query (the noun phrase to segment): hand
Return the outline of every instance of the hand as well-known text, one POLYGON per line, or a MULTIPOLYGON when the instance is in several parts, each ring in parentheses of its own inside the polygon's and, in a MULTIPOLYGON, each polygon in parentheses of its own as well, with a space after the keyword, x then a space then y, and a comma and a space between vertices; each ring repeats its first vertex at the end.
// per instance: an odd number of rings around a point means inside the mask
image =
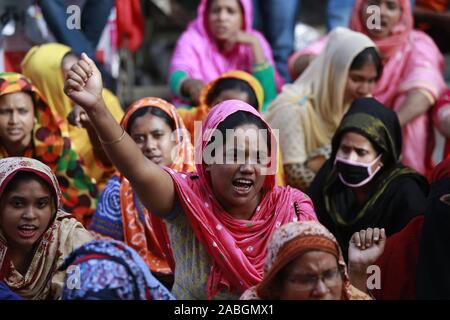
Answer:
POLYGON ((64 89, 65 94, 74 102, 82 107, 86 110, 92 109, 94 107, 102 100, 102 82, 101 75, 94 62, 84 53, 83 53, 80 60, 72 66, 66 77, 64 89))
POLYGON ((70 113, 68 114, 67 119, 70 124, 79 128, 83 128, 88 129, 92 128, 92 125, 90 120, 87 114, 82 108, 81 106, 77 105, 75 105, 70 113))
POLYGON ((197 106, 199 103, 200 94, 205 84, 202 80, 194 79, 186 79, 182 84, 182 89, 181 87, 182 92, 189 96, 193 105, 197 106))
POLYGON ((233 38, 232 39, 234 43, 237 43, 250 45, 254 45, 258 40, 255 36, 247 32, 240 30, 235 33, 233 38))
POLYGON ((365 273, 368 266, 374 264, 384 251, 386 239, 385 229, 373 228, 375 229, 369 228, 366 230, 362 230, 354 234, 350 240, 348 254, 349 268, 355 268, 359 269, 365 273))

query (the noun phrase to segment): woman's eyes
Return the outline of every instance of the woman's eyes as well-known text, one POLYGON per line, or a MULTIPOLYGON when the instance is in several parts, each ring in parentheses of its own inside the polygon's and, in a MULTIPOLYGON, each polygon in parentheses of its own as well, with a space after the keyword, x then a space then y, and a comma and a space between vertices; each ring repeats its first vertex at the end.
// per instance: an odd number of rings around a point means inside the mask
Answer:
POLYGON ((40 207, 41 209, 47 206, 49 202, 49 200, 47 199, 43 199, 45 200, 40 200, 37 205, 39 209, 40 207))
POLYGON ((14 208, 19 208, 23 206, 23 201, 14 199, 15 200, 11 200, 10 203, 14 208))
POLYGON ((136 143, 144 142, 145 141, 145 137, 143 136, 134 136, 133 139, 136 143))

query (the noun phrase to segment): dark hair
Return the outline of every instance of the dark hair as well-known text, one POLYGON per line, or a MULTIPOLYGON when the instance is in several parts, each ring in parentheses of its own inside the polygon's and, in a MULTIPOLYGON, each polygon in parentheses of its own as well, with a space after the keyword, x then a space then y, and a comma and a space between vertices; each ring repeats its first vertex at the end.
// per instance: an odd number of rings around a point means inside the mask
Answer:
POLYGON ((357 70, 362 68, 367 64, 371 64, 372 62, 375 66, 377 72, 377 76, 376 80, 378 81, 380 78, 382 74, 383 69, 383 65, 381 59, 377 51, 374 47, 368 47, 362 51, 354 58, 352 63, 350 67, 350 70, 357 70))
POLYGON ((252 87, 245 81, 241 79, 233 78, 224 78, 219 80, 218 80, 206 97, 206 101, 209 106, 211 106, 212 101, 220 95, 223 91, 228 90, 237 90, 247 94, 249 99, 248 104, 252 105, 258 111, 259 104, 255 93, 252 87))
MULTIPOLYGON (((268 149, 269 155, 271 152, 271 138, 270 133, 267 126, 263 121, 263 120, 252 114, 248 112, 244 111, 239 111, 230 115, 223 121, 217 126, 217 130, 221 133, 224 138, 224 145, 226 142, 226 136, 227 138, 226 131, 228 129, 234 129, 240 126, 245 125, 254 125, 260 129, 267 129, 267 139, 268 149)), ((214 141, 213 138, 208 144, 214 141)))
POLYGON ((127 127, 124 129, 129 133, 130 131, 132 126, 137 119, 147 114, 149 114, 158 117, 164 121, 171 129, 173 131, 176 129, 175 122, 166 112, 159 108, 151 106, 147 106, 139 109, 131 115, 131 116, 128 121, 127 127))
POLYGON ((49 183, 35 173, 28 171, 18 171, 8 183, 3 191, 2 195, 1 196, 2 200, 3 200, 5 196, 14 190, 18 185, 20 183, 25 181, 36 180, 47 187, 51 195, 55 205, 55 208, 57 208, 57 204, 56 206, 57 201, 53 186, 49 185, 49 183))

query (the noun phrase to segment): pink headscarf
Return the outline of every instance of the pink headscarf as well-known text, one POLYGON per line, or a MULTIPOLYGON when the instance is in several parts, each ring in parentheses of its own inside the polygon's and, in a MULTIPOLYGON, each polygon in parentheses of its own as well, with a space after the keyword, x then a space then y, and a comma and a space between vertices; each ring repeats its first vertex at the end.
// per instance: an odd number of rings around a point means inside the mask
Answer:
MULTIPOLYGON (((255 213, 250 220, 241 220, 235 219, 224 210, 215 198, 208 175, 203 164, 197 164, 197 173, 187 174, 177 173, 173 170, 167 169, 174 181, 179 200, 197 238, 209 254, 213 261, 211 272, 208 280, 207 297, 211 298, 222 289, 240 294, 246 289, 256 285, 262 280, 264 263, 267 253, 267 246, 273 232, 280 226, 292 221, 312 220, 317 221, 312 202, 305 194, 298 190, 289 187, 283 188, 275 186, 275 175, 268 175, 264 185, 266 191, 255 213)), ((203 152, 212 135, 211 129, 216 129, 219 124, 232 114, 239 111, 244 111, 252 114, 261 119, 261 115, 251 106, 241 101, 235 100, 228 100, 212 109, 203 125, 203 135, 201 144, 196 144, 196 159, 200 159, 203 152)), ((276 169, 276 153, 270 156, 276 169)), ((271 150, 277 150, 276 143, 272 140, 271 150)), ((272 131, 266 123, 272 136, 272 131)))
MULTIPOLYGON (((410 0, 398 0, 399 4, 402 10, 402 14, 397 25, 393 28, 392 33, 389 37, 381 39, 372 39, 376 44, 381 53, 383 59, 389 58, 407 44, 410 32, 413 30, 413 18, 410 4, 410 0)), ((362 10, 364 5, 367 0, 356 0, 353 10, 350 22, 350 29, 369 35, 362 19, 362 10)))
MULTIPOLYGON (((177 43, 172 59, 169 74, 176 70, 180 70, 188 73, 189 77, 202 80, 206 83, 215 79, 225 72, 233 70, 242 70, 251 73, 253 65, 253 56, 252 49, 247 45, 237 44, 232 51, 225 54, 219 51, 215 40, 208 31, 207 22, 207 5, 209 0, 201 0, 196 19, 190 23, 186 31, 182 34, 177 43)), ((275 68, 271 48, 262 34, 252 28, 253 20, 252 0, 239 0, 243 12, 244 30, 256 36, 261 44, 266 58, 275 68)), ((275 76, 277 87, 279 90, 284 82, 275 69, 275 76)))

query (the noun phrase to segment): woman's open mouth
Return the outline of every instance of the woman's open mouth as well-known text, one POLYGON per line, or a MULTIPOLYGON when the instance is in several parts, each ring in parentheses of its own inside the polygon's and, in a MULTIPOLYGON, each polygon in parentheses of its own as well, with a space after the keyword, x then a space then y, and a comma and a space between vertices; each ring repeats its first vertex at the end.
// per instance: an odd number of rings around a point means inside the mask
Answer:
POLYGON ((254 184, 253 180, 240 178, 239 179, 235 179, 232 183, 235 191, 236 192, 241 195, 247 195, 250 191, 254 184))
POLYGON ((27 239, 34 237, 38 230, 38 227, 31 225, 23 225, 18 227, 19 232, 19 236, 22 238, 27 239))

